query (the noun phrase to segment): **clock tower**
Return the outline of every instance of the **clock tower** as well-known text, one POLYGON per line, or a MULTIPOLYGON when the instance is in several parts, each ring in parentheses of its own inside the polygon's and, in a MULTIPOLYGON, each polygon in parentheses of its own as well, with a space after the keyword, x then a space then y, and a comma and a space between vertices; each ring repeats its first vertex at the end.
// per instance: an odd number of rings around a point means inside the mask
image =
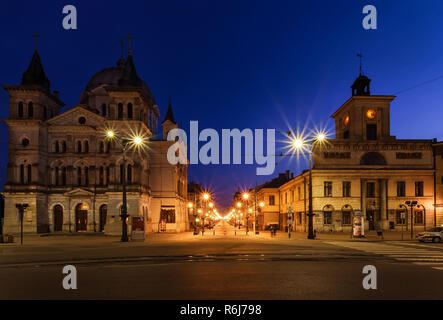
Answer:
POLYGON ((390 104, 395 98, 395 96, 385 95, 370 95, 370 80, 367 76, 360 74, 351 87, 352 91, 352 95, 332 116, 335 120, 336 139, 359 141, 383 141, 396 139, 390 133, 390 104))

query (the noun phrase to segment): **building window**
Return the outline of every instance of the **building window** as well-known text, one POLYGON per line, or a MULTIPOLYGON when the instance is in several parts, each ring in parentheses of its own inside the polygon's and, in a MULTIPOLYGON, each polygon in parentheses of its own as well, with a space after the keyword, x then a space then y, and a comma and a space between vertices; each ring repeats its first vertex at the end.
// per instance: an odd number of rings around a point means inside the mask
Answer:
POLYGON ((28 140, 30 139, 24 138, 22 141, 22 145, 23 147, 27 147, 28 146, 30 141, 28 140))
POLYGON ((55 167, 55 185, 58 186, 59 184, 59 168, 57 167, 55 167))
POLYGON ((332 182, 328 181, 325 181, 324 184, 324 197, 332 197, 332 182))
POLYGON ((89 184, 89 168, 87 167, 84 168, 85 174, 85 186, 88 186, 89 184))
POLYGON ((271 206, 275 205, 275 197, 274 195, 270 195, 269 198, 269 205, 271 206))
POLYGON ((161 212, 160 219, 161 221, 164 220, 167 222, 165 223, 175 223, 175 209, 163 209, 162 207, 161 212))
POLYGON ((299 222, 298 220, 299 225, 302 225, 302 212, 300 212, 299 211, 298 216, 299 220, 298 218, 299 222))
POLYGON ((107 113, 107 107, 105 103, 103 103, 101 107, 102 109, 102 116, 106 117, 107 113))
POLYGON ((104 168, 102 167, 100 167, 99 174, 99 185, 102 186, 104 185, 104 168))
POLYGON ((23 118, 23 108, 24 110, 23 106, 23 102, 19 102, 18 107, 18 116, 19 118, 23 118))
POLYGON ((104 153, 104 143, 102 140, 99 145, 99 153, 104 153))
POLYGON ((108 185, 110 180, 110 168, 108 167, 106 167, 106 185, 108 185))
POLYGON ((66 153, 67 149, 67 146, 66 141, 63 141, 62 144, 62 152, 65 153, 66 153))
POLYGON ((343 135, 343 139, 349 139, 349 130, 345 130, 347 131, 344 131, 343 135))
POLYGON ((78 167, 77 170, 77 184, 79 187, 82 183, 82 171, 80 167, 78 167))
POLYGON ((423 211, 419 210, 418 210, 416 211, 415 212, 414 223, 417 224, 423 224, 424 220, 424 218, 423 211))
POLYGON ((32 168, 30 164, 28 164, 27 167, 27 183, 30 184, 32 179, 32 168))
POLYGON ((132 165, 130 164, 128 164, 127 169, 127 181, 128 183, 132 183, 132 165))
POLYGON ((120 103, 118 105, 118 119, 121 120, 123 119, 123 105, 124 104, 120 103))
POLYGON ((84 142, 84 153, 89 153, 89 144, 87 140, 85 141, 84 142))
POLYGON ((397 184, 397 197, 405 197, 405 182, 403 181, 398 181, 397 184))
POLYGON ((323 212, 324 218, 324 224, 327 225, 331 225, 332 223, 332 211, 325 211, 323 212))
POLYGON ((401 225, 405 225, 406 221, 406 211, 402 210, 396 210, 396 224, 401 225))
POLYGON ((62 169, 62 185, 65 186, 66 186, 67 180, 67 169, 68 168, 64 167, 62 169))
POLYGON ((297 192, 298 196, 298 200, 301 200, 301 189, 302 188, 298 187, 297 192))
POLYGON ((59 141, 55 141, 55 153, 59 153, 60 149, 59 151, 59 141))
POLYGON ((285 197, 285 204, 289 203, 288 202, 287 192, 286 191, 284 195, 285 197))
POLYGON ((374 198, 375 196, 375 183, 373 182, 367 182, 366 186, 367 188, 366 196, 370 198, 374 198))
POLYGON ((47 108, 45 104, 43 107, 43 117, 46 121, 47 117, 47 108))
POLYGON ((86 118, 84 117, 80 117, 78 120, 79 124, 84 125, 86 122, 86 118))
POLYGON ((351 211, 347 210, 343 210, 342 213, 342 224, 345 225, 351 225, 351 211))
POLYGON ((132 119, 133 117, 133 107, 132 103, 128 103, 127 108, 127 117, 128 119, 132 119))
POLYGON ((366 130, 367 140, 373 141, 371 140, 377 140, 377 125, 375 124, 367 124, 366 130))
POLYGON ((33 104, 34 103, 30 102, 28 104, 28 118, 33 118, 34 113, 32 112, 34 111, 33 108, 33 104))
POLYGON ((343 197, 350 197, 351 195, 351 182, 347 181, 343 181, 343 197))
POLYGON ((22 165, 24 164, 20 165, 20 169, 19 180, 21 184, 24 184, 24 165, 22 165))
POLYGON ((81 153, 82 151, 82 146, 81 141, 77 141, 77 153, 81 153))
POLYGON ((416 182, 415 183, 415 196, 420 197, 424 195, 424 182, 422 181, 418 181, 416 182))

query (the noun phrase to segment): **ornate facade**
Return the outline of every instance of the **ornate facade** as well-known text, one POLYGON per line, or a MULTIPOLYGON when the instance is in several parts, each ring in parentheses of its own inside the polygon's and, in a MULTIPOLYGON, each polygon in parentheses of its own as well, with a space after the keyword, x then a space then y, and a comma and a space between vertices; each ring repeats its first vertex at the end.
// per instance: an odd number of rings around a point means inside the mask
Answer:
MULTIPOLYGON (((169 130, 177 127, 170 103, 163 125, 163 140, 158 135, 159 108, 152 93, 144 81, 137 74, 131 51, 126 58, 122 56, 115 66, 101 70, 90 79, 80 97, 80 104, 61 112, 64 103, 60 100, 57 91, 50 92, 50 82, 46 76, 36 48, 29 67, 23 75, 20 85, 3 85, 9 96, 9 118, 3 120, 9 128, 9 158, 5 188, 5 210, 4 233, 19 231, 17 204, 28 204, 24 217, 24 231, 29 233, 64 232, 104 232, 110 234, 121 234, 122 178, 125 173, 127 188, 127 207, 129 216, 144 216, 146 223, 146 232, 158 232, 163 224, 163 230, 179 232, 185 231, 187 224, 186 199, 187 195, 187 165, 170 165, 166 157, 167 148, 174 142, 164 140, 169 130), (123 168, 123 151, 121 139, 142 136, 147 146, 130 149, 126 152, 126 166, 123 168), (109 128, 115 132, 116 139, 109 139, 105 133, 109 128)), ((129 228, 133 219, 129 218, 129 228)))

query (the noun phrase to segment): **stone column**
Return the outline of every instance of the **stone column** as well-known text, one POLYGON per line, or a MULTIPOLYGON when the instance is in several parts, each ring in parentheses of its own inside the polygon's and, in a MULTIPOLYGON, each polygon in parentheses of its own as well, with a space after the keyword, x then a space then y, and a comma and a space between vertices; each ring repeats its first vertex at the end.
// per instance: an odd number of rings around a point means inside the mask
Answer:
POLYGON ((364 229, 367 230, 368 230, 369 226, 368 222, 366 218, 366 205, 367 201, 366 198, 367 190, 366 179, 361 179, 361 210, 363 217, 364 221, 365 221, 364 225, 364 229))
POLYGON ((379 225, 382 230, 389 230, 389 221, 387 218, 387 199, 386 195, 387 185, 387 179, 379 179, 380 193, 380 198, 379 196, 380 202, 380 218, 379 225))

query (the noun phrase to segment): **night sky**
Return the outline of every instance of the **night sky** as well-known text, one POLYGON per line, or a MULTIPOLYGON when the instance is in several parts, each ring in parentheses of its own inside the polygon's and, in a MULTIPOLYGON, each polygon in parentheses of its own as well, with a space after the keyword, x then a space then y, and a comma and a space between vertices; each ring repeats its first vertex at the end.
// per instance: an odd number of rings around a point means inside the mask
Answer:
MULTIPOLYGON (((130 33, 134 36, 133 55, 138 74, 150 87, 160 107, 162 121, 171 95, 175 117, 180 126, 187 130, 190 120, 198 120, 200 128, 213 128, 220 131, 224 128, 274 128, 280 132, 292 127, 334 126, 329 116, 351 96, 350 86, 359 73, 358 52, 363 54, 363 72, 372 79, 372 94, 397 94, 398 98, 391 104, 391 134, 401 138, 443 139, 443 107, 443 63, 443 4, 442 0, 408 1, 309 0, 305 1, 233 1, 195 0, 181 1, 3 1, 0 12, 1 48, 1 84, 18 84, 31 59, 34 46, 33 33, 40 33, 39 50, 45 71, 51 82, 51 90, 59 90, 61 100, 71 107, 78 103, 81 92, 92 75, 104 68, 114 66, 120 55, 120 39, 130 33), (362 8, 368 4, 376 5, 378 12, 378 29, 369 31, 362 29, 362 8), (75 5, 78 12, 78 30, 63 30, 62 25, 62 7, 69 4, 75 5)), ((234 191, 267 181, 272 177, 255 176, 256 165, 224 165, 212 166, 194 165, 189 167, 189 181, 200 182, 212 191, 219 206, 230 206, 234 191)), ((7 157, 7 127, 3 122, 0 126, 2 154, 0 158, 0 185, 5 183, 7 157)), ((306 167, 305 161, 291 161, 277 158, 276 174, 289 169, 297 174, 306 167)), ((0 96, 0 118, 8 118, 8 94, 2 89, 0 96)))

